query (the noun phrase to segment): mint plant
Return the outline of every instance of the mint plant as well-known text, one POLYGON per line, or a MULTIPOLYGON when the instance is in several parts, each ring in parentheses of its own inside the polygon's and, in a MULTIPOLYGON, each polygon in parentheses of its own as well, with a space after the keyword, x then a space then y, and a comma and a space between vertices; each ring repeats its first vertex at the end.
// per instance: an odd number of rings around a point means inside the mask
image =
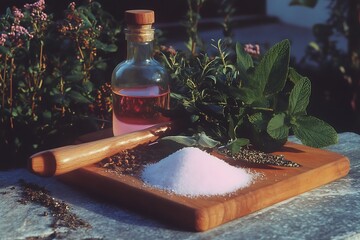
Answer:
POLYGON ((307 115, 306 111, 311 93, 311 83, 309 79, 297 73, 295 69, 289 67, 290 51, 290 44, 288 40, 284 40, 275 45, 262 56, 252 56, 245 51, 243 46, 238 43, 234 49, 225 49, 220 40, 214 46, 217 50, 217 56, 211 57, 206 54, 188 55, 184 53, 164 54, 163 59, 169 70, 173 79, 171 95, 174 107, 167 114, 172 117, 182 117, 188 120, 188 128, 183 133, 189 137, 179 136, 166 137, 167 140, 173 140, 186 145, 195 145, 199 135, 204 139, 204 134, 214 141, 204 141, 210 143, 207 147, 214 147, 215 140, 218 144, 225 145, 233 152, 239 151, 241 147, 250 143, 260 150, 268 152, 278 150, 287 140, 289 134, 293 134, 305 144, 314 147, 324 147, 337 142, 337 133, 330 125, 315 117, 307 115))

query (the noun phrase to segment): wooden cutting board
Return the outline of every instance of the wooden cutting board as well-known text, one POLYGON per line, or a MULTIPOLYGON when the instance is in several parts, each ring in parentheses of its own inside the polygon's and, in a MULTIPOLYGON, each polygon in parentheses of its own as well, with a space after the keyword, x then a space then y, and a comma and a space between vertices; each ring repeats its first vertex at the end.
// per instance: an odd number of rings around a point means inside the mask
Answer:
MULTIPOLYGON (((225 223, 305 192, 345 176, 349 172, 350 166, 349 161, 346 157, 333 152, 326 151, 288 142, 280 152, 274 153, 284 155, 286 159, 297 162, 303 166, 297 168, 277 167, 262 165, 254 165, 238 162, 238 166, 249 168, 254 172, 262 174, 253 184, 230 195, 222 196, 192 198, 170 194, 164 191, 145 186, 141 180, 136 177, 108 172, 103 168, 93 165, 59 176, 61 180, 102 197, 106 198, 120 205, 157 218, 188 230, 205 231, 225 223)), ((101 132, 96 134, 92 134, 79 138, 80 142, 98 139, 109 136, 110 132, 101 132)))

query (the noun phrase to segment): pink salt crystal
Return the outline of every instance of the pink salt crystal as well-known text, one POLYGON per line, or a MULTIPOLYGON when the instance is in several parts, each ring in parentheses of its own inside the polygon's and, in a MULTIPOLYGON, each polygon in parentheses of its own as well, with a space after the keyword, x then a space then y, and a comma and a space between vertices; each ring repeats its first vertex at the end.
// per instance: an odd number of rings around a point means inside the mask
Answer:
POLYGON ((187 147, 182 149, 181 149, 158 162, 158 163, 147 165, 142 172, 142 178, 144 182, 154 187, 173 192, 176 194, 189 196, 193 197, 200 196, 221 195, 233 192, 237 190, 249 186, 254 176, 243 169, 232 166, 222 160, 203 151, 197 148, 191 147, 187 147))

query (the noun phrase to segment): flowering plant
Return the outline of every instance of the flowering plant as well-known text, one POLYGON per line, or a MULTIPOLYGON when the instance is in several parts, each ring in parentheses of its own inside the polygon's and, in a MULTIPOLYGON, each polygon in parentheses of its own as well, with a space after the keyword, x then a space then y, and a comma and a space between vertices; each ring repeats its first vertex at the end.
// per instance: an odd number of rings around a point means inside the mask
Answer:
POLYGON ((63 141, 90 129, 104 126, 109 114, 110 98, 105 78, 101 77, 105 74, 109 62, 106 58, 118 50, 115 44, 120 28, 116 21, 108 14, 102 10, 100 4, 96 2, 91 2, 83 6, 77 6, 73 3, 64 11, 64 19, 56 19, 50 14, 46 13, 45 0, 39 0, 34 3, 24 5, 22 9, 15 7, 7 9, 6 13, 0 17, 0 151, 6 153, 5 157, 16 159, 20 159, 35 151, 54 146, 63 137, 63 141), (101 97, 105 92, 107 97, 101 97))

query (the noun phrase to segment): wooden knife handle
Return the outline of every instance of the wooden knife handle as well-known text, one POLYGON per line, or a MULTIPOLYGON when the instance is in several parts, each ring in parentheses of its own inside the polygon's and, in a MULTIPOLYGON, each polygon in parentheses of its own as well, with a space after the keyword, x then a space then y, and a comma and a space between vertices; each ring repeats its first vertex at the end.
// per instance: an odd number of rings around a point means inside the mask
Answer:
POLYGON ((105 158, 113 155, 123 150, 132 148, 142 144, 149 143, 156 140, 170 131, 174 127, 174 123, 170 122, 166 122, 149 128, 144 130, 131 133, 114 137, 107 138, 91 142, 84 143, 76 145, 71 145, 48 150, 37 153, 31 156, 28 161, 28 166, 29 170, 38 175, 48 177, 63 174, 71 171, 100 161, 105 158))

